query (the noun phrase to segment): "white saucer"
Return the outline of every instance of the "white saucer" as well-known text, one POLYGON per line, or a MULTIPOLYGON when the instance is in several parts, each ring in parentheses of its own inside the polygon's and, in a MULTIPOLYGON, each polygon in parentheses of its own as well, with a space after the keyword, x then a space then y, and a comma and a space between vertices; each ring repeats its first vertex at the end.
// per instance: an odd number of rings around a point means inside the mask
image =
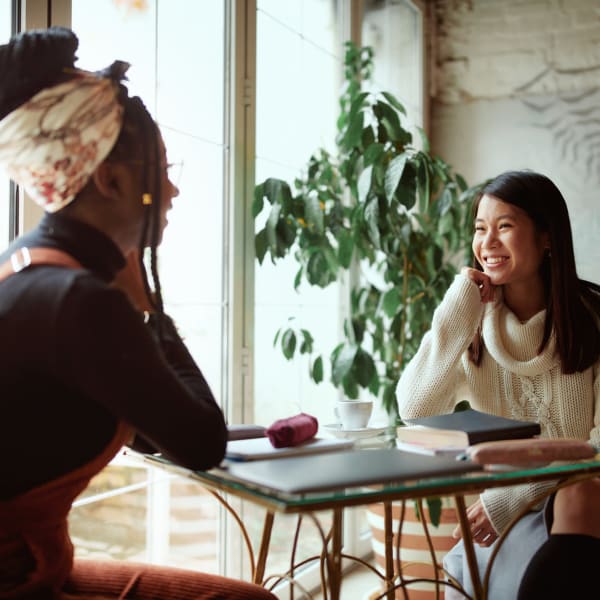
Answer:
POLYGON ((320 425, 320 430, 321 430, 339 438, 356 439, 372 437, 379 435, 387 430, 387 427, 368 427, 356 429, 342 429, 341 424, 335 422, 334 424, 320 425))

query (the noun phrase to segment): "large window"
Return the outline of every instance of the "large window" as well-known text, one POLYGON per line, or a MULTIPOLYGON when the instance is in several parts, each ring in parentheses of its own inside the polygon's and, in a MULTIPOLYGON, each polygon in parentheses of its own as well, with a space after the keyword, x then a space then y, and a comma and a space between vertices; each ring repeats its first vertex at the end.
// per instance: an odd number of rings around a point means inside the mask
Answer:
MULTIPOLYGON (((294 2, 280 2, 276 0, 259 0, 257 13, 256 178, 258 183, 268 177, 277 177, 286 180, 292 185, 294 179, 307 165, 309 157, 320 147, 334 152, 335 129, 343 60, 343 48, 341 42, 339 3, 329 0, 305 0, 294 2)), ((297 293, 292 283, 299 267, 291 258, 274 266, 268 258, 255 273, 255 415, 266 422, 301 411, 313 414, 323 423, 331 422, 337 392, 328 382, 317 386, 308 379, 308 360, 285 361, 280 349, 273 349, 273 340, 278 328, 288 325, 288 318, 294 316, 293 327, 320 333, 315 342, 317 348, 331 348, 337 338, 344 307, 339 286, 333 285, 324 290, 303 284, 297 293)))
MULTIPOLYGON (((308 376, 308 365, 300 361, 287 362, 272 343, 275 332, 293 316, 297 325, 318 333, 317 347, 332 348, 347 310, 347 281, 323 290, 303 286, 295 293, 292 282, 297 268, 291 263, 258 266, 252 253, 254 228, 249 209, 253 185, 267 177, 280 177, 292 183, 316 148, 334 149, 344 43, 350 36, 350 23, 362 18, 362 36, 376 51, 376 85, 396 92, 414 115, 422 113, 420 18, 412 3, 404 0, 221 0, 95 0, 92 12, 89 0, 22 3, 27 25, 41 27, 49 17, 53 24, 71 25, 80 40, 78 67, 96 70, 119 58, 132 64, 128 73, 130 93, 140 95, 160 125, 171 163, 183 161, 179 189, 158 258, 167 312, 172 315, 228 417, 267 425, 277 418, 303 411, 316 415, 321 423, 331 422, 338 392, 330 383, 312 384, 308 376), (365 15, 350 14, 362 4, 365 15)), ((78 555, 152 561, 248 578, 238 539, 214 500, 196 485, 145 467, 120 456, 92 482, 72 512, 70 525, 78 555)), ((277 516, 267 572, 286 570, 292 524, 277 516)), ((346 519, 345 543, 355 554, 365 548, 356 542, 365 528, 361 515, 346 519)), ((298 558, 319 552, 320 541, 309 523, 301 537, 298 558)), ((241 507, 252 538, 258 541, 262 512, 250 506, 241 507)), ((0 40, 8 37, 10 0, 0 0, 0 40)), ((8 231, 8 197, 0 211, 0 245, 8 231)), ((8 192, 8 183, 0 178, 0 201, 8 192)))

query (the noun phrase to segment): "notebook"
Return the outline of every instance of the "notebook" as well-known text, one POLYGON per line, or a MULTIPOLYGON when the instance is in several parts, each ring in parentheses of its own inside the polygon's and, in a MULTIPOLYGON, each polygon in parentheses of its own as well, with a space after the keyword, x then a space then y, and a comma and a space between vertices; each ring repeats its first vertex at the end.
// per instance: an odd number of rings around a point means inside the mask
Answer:
POLYGON ((397 440, 404 443, 416 443, 423 446, 434 447, 452 446, 465 448, 470 445, 488 441, 527 438, 540 434, 541 428, 539 423, 497 416, 472 409, 463 411, 420 418, 405 419, 406 426, 397 427, 397 440))
POLYGON ((251 439, 231 440, 227 443, 225 458, 228 460, 249 461, 277 458, 294 455, 296 456, 301 455, 336 451, 351 448, 353 444, 352 440, 334 439, 325 439, 313 438, 301 444, 289 447, 275 448, 267 437, 251 439))
POLYGON ((252 424, 228 424, 228 440, 237 440, 257 438, 266 436, 266 428, 263 426, 252 424))
POLYGON ((438 476, 450 477, 467 472, 481 470, 483 467, 465 459, 461 461, 446 457, 420 455, 390 448, 380 449, 347 450, 317 455, 288 457, 276 460, 230 463, 227 470, 230 475, 249 483, 276 491, 295 494, 338 489, 381 483, 399 482, 438 476))

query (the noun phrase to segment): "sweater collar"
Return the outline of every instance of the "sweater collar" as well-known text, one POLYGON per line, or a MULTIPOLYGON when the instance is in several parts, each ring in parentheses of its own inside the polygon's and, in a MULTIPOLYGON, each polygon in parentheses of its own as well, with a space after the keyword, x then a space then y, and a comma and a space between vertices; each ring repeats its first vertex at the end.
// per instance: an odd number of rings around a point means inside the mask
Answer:
POLYGON ((550 370, 560 362, 559 357, 556 351, 555 339, 553 335, 541 354, 537 354, 543 336, 546 310, 542 310, 522 324, 516 316, 501 300, 497 299, 495 303, 487 306, 484 315, 482 326, 482 332, 485 346, 489 353, 502 367, 511 371, 520 376, 534 376, 550 370))
POLYGON ((20 245, 33 247, 38 246, 59 248, 65 251, 81 263, 83 267, 91 271, 104 280, 108 282, 113 280, 117 272, 125 266, 125 259, 116 244, 107 236, 94 227, 80 221, 66 217, 58 213, 46 213, 37 228, 32 232, 20 238, 20 245))

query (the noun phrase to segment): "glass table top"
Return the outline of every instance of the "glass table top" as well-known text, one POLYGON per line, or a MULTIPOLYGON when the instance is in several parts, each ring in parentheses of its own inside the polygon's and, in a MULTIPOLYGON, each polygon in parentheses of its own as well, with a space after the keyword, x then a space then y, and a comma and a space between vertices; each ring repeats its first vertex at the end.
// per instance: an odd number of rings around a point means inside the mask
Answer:
MULTIPOLYGON (((230 474, 225 466, 207 471, 192 471, 176 465, 164 458, 154 455, 142 455, 144 460, 195 480, 209 488, 234 494, 282 512, 298 512, 325 508, 360 505, 389 500, 415 499, 436 496, 449 496, 480 492, 487 488, 511 486, 526 483, 561 480, 572 477, 586 478, 600 475, 600 453, 594 459, 569 463, 555 463, 543 466, 521 467, 491 466, 491 468, 467 473, 408 479, 303 493, 290 493, 243 480, 230 474)), ((311 455, 311 459, 315 469, 319 469, 319 455, 311 455)), ((290 459, 271 459, 279 462, 290 459)), ((402 451, 402 455, 410 454, 402 451)))

